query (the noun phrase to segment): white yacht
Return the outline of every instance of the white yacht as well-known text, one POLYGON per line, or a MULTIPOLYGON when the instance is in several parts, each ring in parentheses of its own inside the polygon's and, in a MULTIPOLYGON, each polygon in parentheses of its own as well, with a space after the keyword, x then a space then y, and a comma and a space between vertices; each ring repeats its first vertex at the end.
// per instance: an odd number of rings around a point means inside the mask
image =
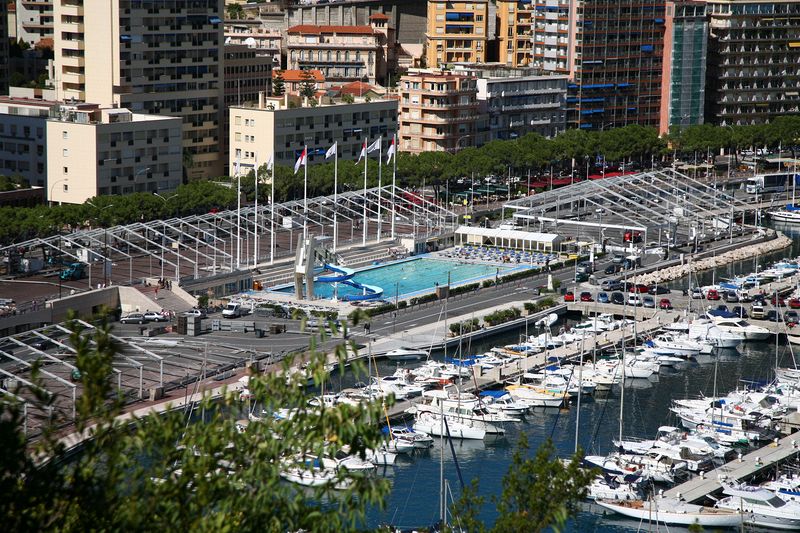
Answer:
POLYGON ((431 412, 421 412, 416 415, 415 421, 413 427, 414 431, 436 436, 446 436, 454 438, 482 440, 486 435, 485 429, 473 426, 468 423, 462 423, 449 420, 445 424, 441 417, 431 412))
POLYGON ((587 498, 593 500, 611 500, 618 501, 641 500, 644 495, 640 482, 627 482, 615 476, 606 476, 598 475, 592 481, 587 488, 587 498))
POLYGON ((698 341, 706 341, 718 348, 735 348, 745 340, 745 336, 743 332, 735 331, 728 331, 718 327, 712 320, 700 319, 692 322, 689 329, 688 335, 690 339, 698 341))
POLYGON ((744 523, 767 528, 771 530, 795 530, 800 529, 800 502, 792 501, 786 501, 767 489, 763 488, 745 485, 725 486, 723 491, 727 496, 716 503, 717 508, 740 511, 746 513, 743 520, 744 523))
POLYGON ((721 330, 740 334, 747 341, 758 341, 765 340, 770 337, 771 333, 769 329, 751 324, 740 318, 711 317, 714 321, 715 325, 721 330))
POLYGON ((695 341, 691 340, 688 336, 666 333, 656 337, 652 340, 653 346, 663 353, 684 357, 689 357, 698 355, 703 348, 701 344, 695 341))
POLYGON ((695 524, 705 527, 736 527, 742 523, 742 515, 734 510, 706 507, 685 502, 681 500, 666 498, 657 498, 645 501, 640 500, 624 501, 600 500, 596 502, 601 507, 638 520, 649 523, 689 526, 695 524))
POLYGON ((688 466, 684 460, 676 460, 655 450, 642 455, 635 454, 613 453, 606 456, 586 456, 584 461, 598 467, 611 474, 618 475, 625 475, 640 470, 642 477, 656 482, 669 483, 674 483, 677 478, 687 474, 688 466))
POLYGON ((386 357, 390 360, 397 361, 413 361, 428 357, 429 352, 425 350, 406 347, 401 347, 392 350, 386 353, 386 357))
POLYGON ((513 384, 507 386, 506 389, 514 400, 526 404, 532 408, 541 407, 551 407, 558 408, 564 403, 566 396, 566 392, 555 392, 526 384, 513 384))

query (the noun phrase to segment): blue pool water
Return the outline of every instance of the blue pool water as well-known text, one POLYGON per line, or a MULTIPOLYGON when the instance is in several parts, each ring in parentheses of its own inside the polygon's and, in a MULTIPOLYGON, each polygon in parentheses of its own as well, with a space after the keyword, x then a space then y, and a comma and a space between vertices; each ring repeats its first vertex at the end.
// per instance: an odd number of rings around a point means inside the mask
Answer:
MULTIPOLYGON (((353 280, 361 284, 378 286, 384 288, 384 298, 391 299, 397 294, 408 297, 416 293, 422 293, 432 291, 436 284, 446 285, 448 281, 448 272, 453 286, 495 277, 519 268, 528 268, 527 266, 501 267, 483 264, 471 264, 442 259, 426 257, 419 257, 399 262, 367 268, 356 273, 353 280)), ((333 296, 333 283, 314 282, 314 296, 329 298, 333 296)), ((339 283, 337 291, 339 296, 359 294, 358 289, 339 283)), ((274 289, 279 292, 293 293, 293 286, 274 289)))

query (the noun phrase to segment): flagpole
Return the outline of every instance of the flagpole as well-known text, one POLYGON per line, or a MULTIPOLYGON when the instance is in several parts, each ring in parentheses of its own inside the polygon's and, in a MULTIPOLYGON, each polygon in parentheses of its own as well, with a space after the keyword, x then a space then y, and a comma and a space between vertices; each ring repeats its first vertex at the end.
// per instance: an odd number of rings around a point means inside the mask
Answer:
POLYGON ((393 137, 393 145, 394 151, 392 155, 393 159, 392 189, 392 197, 391 206, 392 204, 391 214, 392 218, 391 223, 391 238, 395 239, 396 235, 395 234, 396 206, 397 199, 396 194, 396 174, 398 150, 396 135, 396 131, 393 137))
POLYGON ((367 140, 365 140, 363 145, 364 155, 364 186, 363 205, 362 240, 362 246, 366 247, 367 231, 368 226, 367 211, 367 173, 368 151, 368 147, 367 140))
POLYGON ((333 214, 333 252, 335 255, 337 250, 338 234, 337 218, 338 206, 338 140, 336 143, 336 150, 334 154, 334 191, 333 214))
POLYGON ((253 266, 255 267, 258 262, 258 234, 259 230, 258 225, 258 187, 259 175, 258 156, 256 152, 255 159, 255 172, 254 193, 255 197, 254 206, 254 259, 253 266))
POLYGON ((381 215, 382 217, 381 208, 381 196, 382 174, 382 134, 379 138, 379 161, 378 184, 378 189, 377 226, 377 230, 376 243, 380 242, 381 238, 382 224, 381 215))
POLYGON ((275 231, 274 208, 274 196, 275 174, 275 168, 274 153, 273 151, 272 160, 272 169, 271 183, 270 206, 271 241, 270 248, 270 264, 274 264, 275 240, 275 231))
POLYGON ((308 214, 308 200, 307 185, 308 175, 307 170, 308 166, 307 162, 308 160, 308 156, 307 145, 305 145, 304 150, 305 160, 303 161, 304 171, 304 218, 303 233, 304 241, 308 236, 308 230, 307 226, 308 214))

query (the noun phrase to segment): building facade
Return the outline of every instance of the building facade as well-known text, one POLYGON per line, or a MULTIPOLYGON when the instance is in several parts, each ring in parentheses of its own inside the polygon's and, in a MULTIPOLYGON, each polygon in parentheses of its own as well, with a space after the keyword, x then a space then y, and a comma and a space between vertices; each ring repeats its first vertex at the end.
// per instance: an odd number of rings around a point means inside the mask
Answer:
POLYGON ((479 69, 472 72, 477 78, 477 97, 481 113, 488 117, 488 141, 500 139, 505 140, 518 138, 528 133, 537 133, 545 137, 552 137, 566 130, 566 100, 568 80, 568 75, 540 75, 535 73, 534 69, 479 69))
POLYGON ((189 178, 215 177, 223 173, 223 163, 220 151, 223 90, 222 73, 223 49, 222 0, 154 0, 148 3, 129 0, 88 0, 82 3, 71 0, 55 0, 55 68, 59 99, 80 101, 127 108, 136 113, 175 116, 183 118, 183 146, 192 160, 186 171, 189 178))
POLYGON ((705 112, 705 122, 723 125, 764 123, 778 116, 800 113, 800 77, 797 72, 800 61, 800 3, 794 0, 746 1, 705 0, 710 26, 705 112))
POLYGON ((479 105, 477 99, 477 78, 467 73, 455 74, 432 70, 412 70, 400 79, 399 87, 400 97, 400 119, 399 150, 416 154, 425 151, 444 151, 455 152, 469 146, 474 146, 478 143, 479 105))
POLYGON ((349 81, 364 80, 370 83, 384 83, 389 67, 389 47, 393 48, 394 32, 387 29, 383 23, 383 31, 374 24, 366 26, 326 26, 304 25, 294 26, 288 29, 286 38, 287 68, 293 70, 301 70, 312 69, 321 71, 327 80, 340 83, 349 81))
MULTIPOLYGON (((665 0, 619 0, 613 3, 583 1, 575 3, 576 15, 569 23, 574 26, 573 57, 567 56, 573 82, 569 87, 568 127, 592 130, 600 130, 632 124, 658 127, 660 122, 662 69, 665 23, 665 0)), ((571 30, 564 34, 569 36, 571 30)))
POLYGON ((177 117, 157 116, 133 113, 126 109, 102 108, 94 103, 93 104, 61 105, 53 109, 50 119, 46 123, 46 141, 48 202, 80 204, 97 195, 124 194, 135 192, 164 192, 173 190, 180 185, 182 178, 182 119, 177 117))
POLYGON ((230 139, 229 168, 236 169, 237 160, 243 174, 254 168, 257 159, 259 166, 265 164, 273 153, 275 163, 293 165, 305 146, 308 146, 309 164, 325 161, 325 153, 334 143, 338 143, 338 154, 341 159, 357 160, 364 140, 371 142, 381 136, 385 141, 384 152, 388 147, 389 138, 397 131, 398 123, 397 100, 378 100, 356 102, 351 104, 340 103, 310 107, 285 107, 283 98, 262 98, 255 107, 235 106, 230 108, 230 139))
POLYGON ((18 175, 24 177, 33 186, 44 186, 46 182, 46 123, 50 110, 57 102, 20 98, 0 97, 0 174, 10 176, 18 175))
MULTIPOLYGON (((576 37, 582 25, 577 24, 578 12, 586 2, 581 1, 557 0, 532 0, 527 4, 518 4, 514 7, 518 20, 525 21, 524 13, 529 10, 530 16, 531 56, 530 65, 543 69, 548 72, 561 73, 571 73, 576 65, 574 64, 576 37)), ((505 0, 498 2, 498 14, 502 4, 510 11, 512 2, 505 0)))
POLYGON ((489 22, 488 0, 459 1, 437 0, 428 0, 427 6, 428 12, 426 38, 426 67, 437 68, 454 63, 463 62, 472 63, 485 62, 487 58, 487 46, 489 22))
POLYGON ((533 1, 523 2, 516 0, 496 0, 498 55, 498 61, 506 66, 515 67, 522 67, 530 65, 533 60, 533 25, 537 12, 533 1))
POLYGON ((241 20, 225 20, 224 25, 224 36, 226 45, 241 45, 264 51, 268 51, 280 57, 283 37, 280 31, 265 24, 264 20, 258 19, 245 19, 241 20))
POLYGON ((42 39, 47 38, 53 38, 54 32, 54 9, 53 0, 16 0, 15 4, 16 10, 16 34, 17 38, 22 40, 33 46, 42 39))
POLYGON ((664 45, 664 57, 662 71, 660 133, 667 133, 672 126, 683 127, 704 123, 704 112, 708 32, 708 22, 706 18, 706 5, 702 2, 677 0, 667 2, 664 45))
POLYGON ((0 95, 8 94, 9 70, 9 48, 8 5, 4 2, 0 1, 0 95))

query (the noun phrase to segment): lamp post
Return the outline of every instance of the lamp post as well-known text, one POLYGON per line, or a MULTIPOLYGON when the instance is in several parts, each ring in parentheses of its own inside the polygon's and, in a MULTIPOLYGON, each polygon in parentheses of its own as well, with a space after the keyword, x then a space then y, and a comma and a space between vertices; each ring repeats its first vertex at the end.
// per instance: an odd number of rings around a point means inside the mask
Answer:
MULTIPOLYGON (((161 251, 161 274, 160 276, 163 280, 164 274, 164 247, 166 243, 162 240, 161 247, 160 245, 161 251)), ((166 197, 156 192, 153 192, 154 195, 163 201, 165 205, 171 200, 177 197, 177 194, 173 194, 172 196, 166 197)), ((176 278, 178 277, 178 273, 176 271, 176 278)), ((148 168, 142 170, 149 170, 149 166, 148 168)))
MULTIPOLYGON (((53 197, 53 193, 55 186, 59 183, 68 181, 68 178, 63 178, 58 180, 57 180, 50 186, 48 200, 49 201, 51 206, 54 204, 53 197)), ((59 204, 61 203, 60 201, 59 204)))

